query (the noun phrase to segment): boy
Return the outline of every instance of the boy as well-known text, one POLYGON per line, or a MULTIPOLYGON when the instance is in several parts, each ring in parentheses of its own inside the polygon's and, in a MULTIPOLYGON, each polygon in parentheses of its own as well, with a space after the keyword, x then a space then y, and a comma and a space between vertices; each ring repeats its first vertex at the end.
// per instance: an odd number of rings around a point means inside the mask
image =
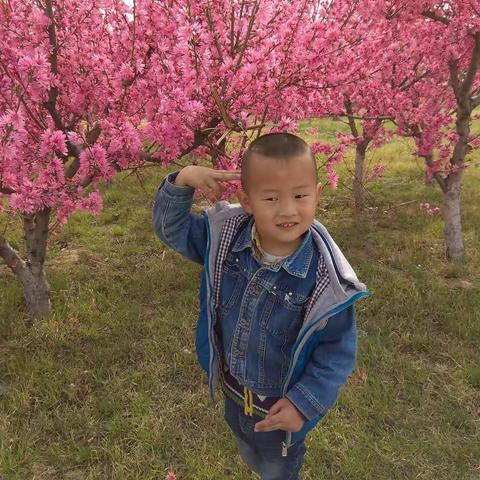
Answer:
POLYGON ((225 397, 225 419, 235 435, 242 458, 263 480, 298 479, 305 451, 304 437, 335 403, 340 389, 353 369, 356 353, 356 325, 353 303, 368 293, 326 230, 314 217, 321 191, 314 158, 307 144, 299 137, 286 133, 272 133, 260 137, 251 143, 242 161, 241 172, 217 171, 206 167, 189 166, 166 177, 159 188, 154 207, 154 230, 164 242, 190 259, 203 265, 200 290, 201 309, 196 332, 196 349, 199 362, 208 375, 210 397, 214 398, 215 385, 220 381, 225 397), (200 217, 190 212, 195 188, 218 195, 222 190, 222 182, 241 179, 243 191, 238 192, 240 205, 219 201, 200 217))

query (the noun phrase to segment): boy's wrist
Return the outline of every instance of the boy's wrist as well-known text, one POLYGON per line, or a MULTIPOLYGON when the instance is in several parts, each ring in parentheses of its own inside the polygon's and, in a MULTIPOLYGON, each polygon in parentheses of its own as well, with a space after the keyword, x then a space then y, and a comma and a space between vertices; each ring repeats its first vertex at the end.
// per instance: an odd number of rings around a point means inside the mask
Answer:
POLYGON ((179 171, 174 181, 174 184, 178 186, 191 186, 188 181, 188 173, 191 168, 191 166, 186 166, 179 171))
POLYGON ((195 190, 193 187, 182 185, 177 185, 176 180, 179 174, 179 170, 168 174, 163 180, 159 187, 159 192, 160 192, 171 200, 177 202, 182 201, 186 201, 190 202, 192 201, 195 190))

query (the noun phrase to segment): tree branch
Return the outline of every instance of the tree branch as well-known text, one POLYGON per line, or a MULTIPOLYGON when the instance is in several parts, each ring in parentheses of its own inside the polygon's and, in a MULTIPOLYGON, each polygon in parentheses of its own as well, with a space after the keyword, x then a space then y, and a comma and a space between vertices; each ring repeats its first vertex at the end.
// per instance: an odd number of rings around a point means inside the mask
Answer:
POLYGON ((237 60, 236 64, 233 70, 235 72, 237 72, 241 65, 248 43, 250 39, 250 36, 252 32, 260 6, 259 7, 259 2, 255 1, 252 10, 244 41, 240 48, 239 56, 237 60))
POLYGON ((9 195, 17 192, 14 191, 16 190, 11 189, 8 187, 4 187, 0 185, 0 193, 7 195, 9 195))
POLYGON ((459 82, 458 71, 458 65, 457 61, 450 61, 449 63, 450 81, 456 99, 458 103, 461 103, 461 87, 459 82))
POLYGON ((2 235, 0 235, 0 255, 4 260, 7 266, 18 276, 26 267, 26 263, 20 256, 18 252, 14 249, 2 235))
POLYGON ((480 104, 480 94, 475 96, 471 98, 472 103, 472 110, 479 106, 480 104))
MULTIPOLYGON (((53 13, 53 5, 52 0, 46 0, 44 13, 50 18, 50 24, 48 28, 50 46, 52 47, 52 52, 50 56, 50 70, 54 75, 58 75, 58 46, 55 27, 55 21, 53 13)), ((66 131, 57 110, 56 105, 58 94, 58 89, 56 86, 49 89, 48 95, 48 99, 44 104, 45 107, 50 114, 57 130, 66 131)))
POLYGON ((441 23, 447 26, 450 24, 450 20, 446 18, 431 11, 423 11, 422 14, 423 16, 431 19, 441 23))
POLYGON ((474 36, 475 40, 475 44, 472 53, 468 70, 465 78, 461 85, 460 92, 463 97, 468 96, 473 84, 477 72, 480 59, 480 32, 477 32, 474 36))
POLYGON ((345 108, 348 120, 348 122, 352 135, 357 139, 359 135, 358 130, 355 123, 355 119, 352 117, 353 113, 352 106, 350 98, 347 97, 345 101, 345 108))
POLYGON ((427 70, 417 77, 413 79, 409 82, 407 83, 403 83, 407 81, 405 79, 399 87, 401 91, 405 91, 421 80, 430 73, 429 72, 428 70, 427 70))
MULTIPOLYGON (((80 162, 79 157, 83 149, 83 148, 68 141, 68 154, 74 157, 74 161, 70 164, 65 173, 66 178, 72 178, 77 172, 80 167, 80 162)), ((86 136, 86 142, 87 146, 95 144, 101 133, 101 127, 97 124, 90 130, 89 130, 86 136)))
MULTIPOLYGON (((417 138, 421 138, 422 132, 419 126, 415 124, 406 124, 412 133, 413 137, 417 138)), ((445 180, 439 172, 435 172, 433 176, 437 182, 443 192, 446 192, 446 187, 445 180)), ((433 165, 432 154, 428 155, 417 155, 424 158, 426 164, 430 167, 433 165)))
POLYGON ((340 25, 340 30, 344 30, 342 29, 346 26, 354 12, 356 11, 359 1, 360 0, 354 0, 347 15, 345 17, 344 22, 343 20, 341 27, 340 25))
MULTIPOLYGON (((213 118, 208 124, 206 128, 200 129, 194 132, 194 138, 192 144, 181 151, 177 158, 180 158, 188 154, 200 146, 203 145, 210 135, 210 131, 214 129, 222 120, 219 118, 213 118)), ((160 163, 159 159, 155 158, 152 153, 146 152, 141 152, 141 159, 155 163, 160 163)))

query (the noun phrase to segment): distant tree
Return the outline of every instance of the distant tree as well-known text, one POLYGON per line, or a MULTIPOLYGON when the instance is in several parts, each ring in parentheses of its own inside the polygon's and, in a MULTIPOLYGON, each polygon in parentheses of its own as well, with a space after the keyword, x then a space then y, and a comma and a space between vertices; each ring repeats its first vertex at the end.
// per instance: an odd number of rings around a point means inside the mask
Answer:
POLYGON ((427 177, 435 179, 443 193, 443 215, 445 226, 444 232, 447 257, 454 261, 462 261, 465 255, 463 240, 461 218, 461 195, 462 177, 467 164, 467 155, 471 149, 478 146, 478 139, 471 135, 470 128, 473 110, 480 104, 480 77, 478 73, 480 58, 480 1, 466 2, 462 0, 440 1, 425 0, 420 2, 403 0, 391 2, 382 1, 377 4, 379 14, 386 17, 394 28, 398 28, 402 36, 400 41, 408 53, 419 58, 420 66, 427 74, 423 80, 408 90, 412 108, 397 110, 396 117, 402 134, 409 135, 415 139, 418 155, 426 159, 427 177))

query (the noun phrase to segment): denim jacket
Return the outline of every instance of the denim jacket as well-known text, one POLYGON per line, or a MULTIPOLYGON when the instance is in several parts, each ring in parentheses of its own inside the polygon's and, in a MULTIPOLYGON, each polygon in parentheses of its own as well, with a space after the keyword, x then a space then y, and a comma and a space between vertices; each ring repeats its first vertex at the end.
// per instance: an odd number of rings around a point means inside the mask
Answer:
POLYGON ((200 289, 200 310, 196 334, 196 351, 199 362, 208 375, 210 395, 213 399, 219 376, 219 357, 222 352, 232 372, 239 381, 260 395, 287 397, 307 419, 300 432, 286 432, 286 447, 306 435, 335 403, 341 388, 354 367, 356 356, 356 325, 354 302, 369 294, 323 225, 315 220, 297 250, 279 265, 261 266, 249 252, 251 219, 239 205, 220 201, 200 215, 191 212, 194 191, 191 187, 174 185, 176 171, 164 179, 159 187, 153 209, 154 230, 163 242, 188 258, 203 265, 200 289), (222 344, 218 340, 215 326, 217 322, 221 322, 222 344))
POLYGON ((217 319, 221 326, 220 330, 224 360, 232 374, 240 384, 246 386, 259 395, 280 397, 290 361, 290 353, 301 326, 306 307, 315 285, 318 260, 310 231, 305 235, 301 244, 291 255, 276 265, 262 265, 252 253, 251 229, 254 219, 251 215, 246 218, 239 229, 223 264, 217 319))

